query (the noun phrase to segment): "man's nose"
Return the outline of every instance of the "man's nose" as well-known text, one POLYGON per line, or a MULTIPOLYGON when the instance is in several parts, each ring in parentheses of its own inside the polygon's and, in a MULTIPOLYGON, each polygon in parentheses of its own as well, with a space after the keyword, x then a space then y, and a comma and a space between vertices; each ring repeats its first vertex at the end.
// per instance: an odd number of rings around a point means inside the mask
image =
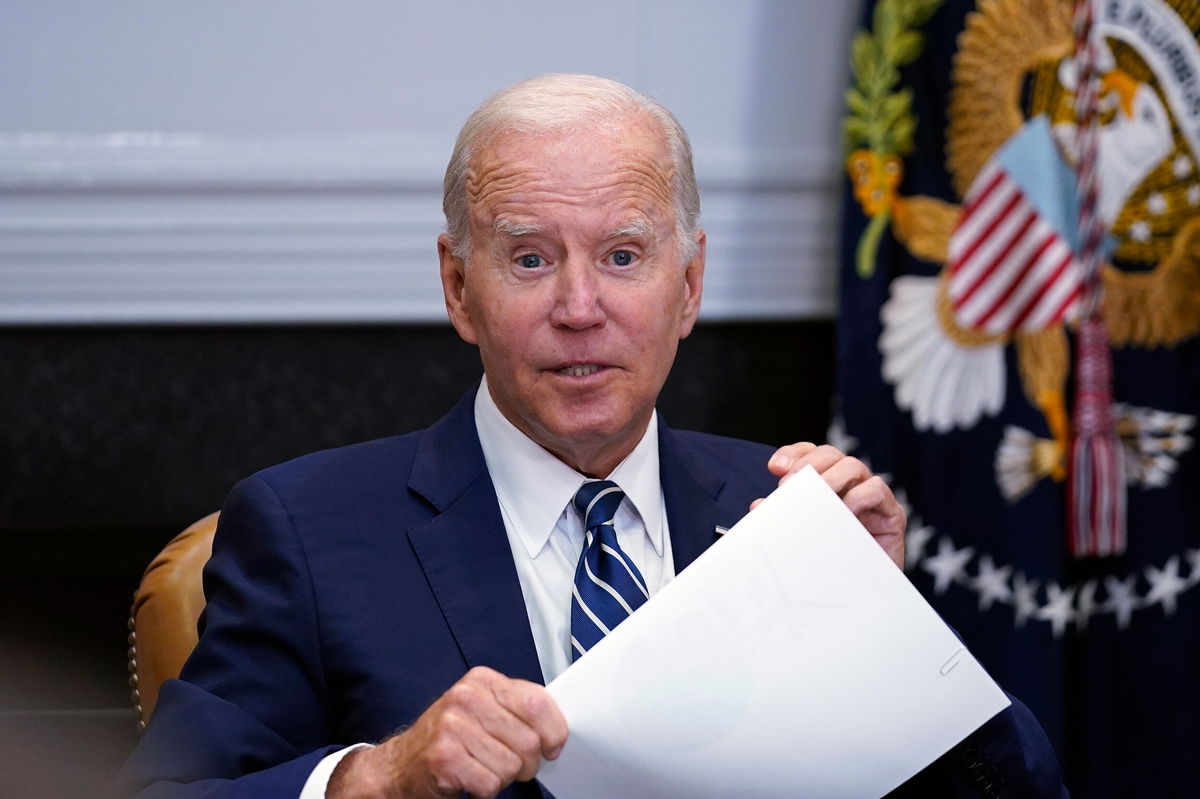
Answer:
POLYGON ((555 274, 554 293, 554 305, 551 315, 551 322, 556 326, 577 329, 582 329, 602 324, 605 318, 602 302, 600 276, 591 264, 582 259, 571 259, 555 274))

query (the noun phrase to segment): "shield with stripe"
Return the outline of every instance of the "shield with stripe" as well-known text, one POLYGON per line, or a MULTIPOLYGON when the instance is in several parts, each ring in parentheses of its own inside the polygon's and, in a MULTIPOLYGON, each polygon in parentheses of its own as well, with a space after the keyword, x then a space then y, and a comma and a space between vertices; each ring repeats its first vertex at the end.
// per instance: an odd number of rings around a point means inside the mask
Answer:
POLYGON ((948 294, 958 326, 991 334, 1041 330, 1077 315, 1082 292, 1082 269, 1076 254, 1078 204, 1074 173, 1059 153, 1046 117, 1040 116, 1031 120, 993 156, 981 171, 965 197, 961 216, 950 238, 948 294))

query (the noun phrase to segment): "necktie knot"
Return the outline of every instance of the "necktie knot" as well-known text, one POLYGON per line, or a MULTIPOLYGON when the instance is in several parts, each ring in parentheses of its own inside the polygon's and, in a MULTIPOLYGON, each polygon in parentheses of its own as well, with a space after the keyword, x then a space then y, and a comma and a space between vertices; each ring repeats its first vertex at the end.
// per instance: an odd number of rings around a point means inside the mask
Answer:
POLYGON ((625 494, 613 481, 603 480, 585 482, 577 492, 573 501, 583 520, 585 530, 591 530, 602 525, 611 523, 625 494))

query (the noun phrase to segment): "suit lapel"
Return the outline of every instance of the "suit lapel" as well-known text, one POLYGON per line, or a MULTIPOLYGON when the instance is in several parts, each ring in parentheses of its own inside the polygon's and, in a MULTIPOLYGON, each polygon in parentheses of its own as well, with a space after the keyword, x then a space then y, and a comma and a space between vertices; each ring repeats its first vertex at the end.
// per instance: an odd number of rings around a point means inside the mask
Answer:
POLYGON ((408 537, 468 666, 486 665, 507 675, 541 683, 543 679, 517 574, 493 486, 487 472, 474 423, 474 392, 470 392, 450 414, 426 432, 418 447, 408 487, 425 498, 440 512, 431 520, 410 530, 408 537))
POLYGON ((734 507, 719 500, 726 481, 717 474, 712 464, 697 456, 689 449, 681 436, 660 421, 659 427, 660 471, 663 493, 666 506, 676 574, 680 572, 718 539, 716 527, 730 528, 747 512, 745 507, 734 507))
MULTIPOLYGON (((474 392, 470 393, 443 419, 426 432, 419 445, 408 487, 426 499, 439 512, 431 520, 408 531, 409 539, 468 666, 487 665, 507 675, 541 683, 543 679, 520 586, 494 490, 485 465, 474 422, 474 392)), ((716 526, 732 527, 747 509, 719 501, 725 483, 710 463, 695 454, 682 437, 659 422, 660 472, 677 574, 717 540, 716 526)))

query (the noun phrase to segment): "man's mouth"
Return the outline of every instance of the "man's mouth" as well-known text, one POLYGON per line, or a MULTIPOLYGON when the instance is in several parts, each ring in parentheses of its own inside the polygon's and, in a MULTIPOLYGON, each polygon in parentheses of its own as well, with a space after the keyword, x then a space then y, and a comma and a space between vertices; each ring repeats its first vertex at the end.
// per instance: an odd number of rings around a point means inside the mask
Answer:
POLYGON ((604 367, 594 364, 587 364, 585 365, 571 365, 555 370, 557 373, 577 377, 581 377, 589 375, 599 371, 604 367))

